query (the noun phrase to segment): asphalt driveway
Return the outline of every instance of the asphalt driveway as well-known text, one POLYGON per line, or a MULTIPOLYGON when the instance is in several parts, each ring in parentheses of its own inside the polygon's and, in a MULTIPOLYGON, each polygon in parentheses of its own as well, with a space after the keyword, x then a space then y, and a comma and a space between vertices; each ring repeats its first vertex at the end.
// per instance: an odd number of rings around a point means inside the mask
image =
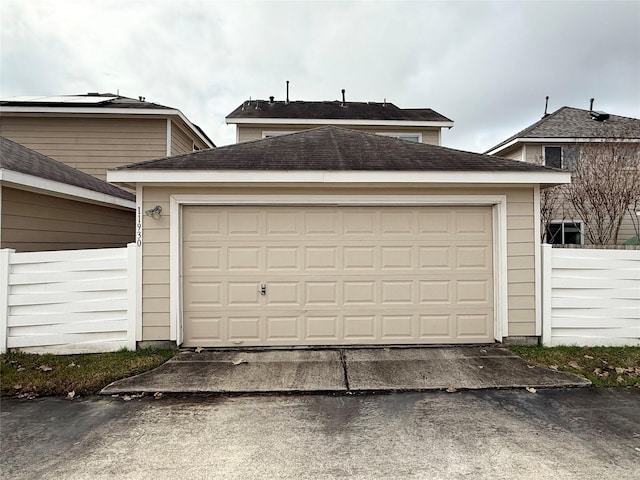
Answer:
POLYGON ((1 409, 2 478, 21 479, 231 479, 494 479, 637 479, 640 472, 640 389, 540 389, 534 394, 523 389, 352 395, 265 395, 233 396, 213 395, 163 396, 156 400, 152 395, 127 401, 106 396, 72 400, 53 398, 30 400, 3 399, 1 409))
POLYGON ((586 386, 591 382, 581 377, 529 364, 507 349, 494 346, 385 348, 249 350, 184 351, 153 371, 115 382, 103 389, 102 394, 154 392, 173 393, 349 393, 459 389, 586 386))

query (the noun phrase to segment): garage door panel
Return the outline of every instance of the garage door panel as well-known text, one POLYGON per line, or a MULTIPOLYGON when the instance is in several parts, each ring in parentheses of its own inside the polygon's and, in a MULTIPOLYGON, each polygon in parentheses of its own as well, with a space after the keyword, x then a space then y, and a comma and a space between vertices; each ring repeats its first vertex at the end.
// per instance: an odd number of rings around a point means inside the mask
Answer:
POLYGON ((183 237, 190 240, 182 243, 184 346, 373 344, 447 343, 493 341, 493 268, 490 208, 400 207, 189 207, 183 209, 183 237), (265 286, 265 295, 260 292, 261 284, 265 286))

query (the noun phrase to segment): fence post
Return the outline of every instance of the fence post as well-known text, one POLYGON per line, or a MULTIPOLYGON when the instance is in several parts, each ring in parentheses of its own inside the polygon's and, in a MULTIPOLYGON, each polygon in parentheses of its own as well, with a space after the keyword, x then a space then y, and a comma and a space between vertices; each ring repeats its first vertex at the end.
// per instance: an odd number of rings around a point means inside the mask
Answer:
POLYGON ((551 244, 541 244, 541 270, 542 292, 542 344, 545 346, 552 346, 552 263, 553 249, 551 244))
POLYGON ((9 304, 8 306, 9 294, 10 257, 16 251, 12 249, 2 249, 0 252, 0 353, 7 353, 8 324, 9 304))
POLYGON ((137 247, 135 243, 131 243, 127 245, 126 253, 127 255, 127 310, 127 348, 131 350, 136 350, 136 333, 138 317, 139 313, 137 307, 138 303, 137 298, 137 275, 138 271, 137 266, 137 247))

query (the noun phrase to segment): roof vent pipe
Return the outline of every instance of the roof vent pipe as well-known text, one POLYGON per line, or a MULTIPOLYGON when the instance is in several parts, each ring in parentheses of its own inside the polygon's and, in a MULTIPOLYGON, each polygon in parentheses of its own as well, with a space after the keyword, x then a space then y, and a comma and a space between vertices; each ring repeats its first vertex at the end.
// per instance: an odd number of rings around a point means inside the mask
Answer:
POLYGON ((269 103, 272 104, 274 103, 274 96, 269 96, 269 103))
POLYGON ((341 90, 342 94, 342 106, 344 107, 346 106, 345 93, 345 89, 343 89, 341 90))
POLYGON ((286 84, 286 104, 289 104, 289 82, 287 79, 286 84))
POLYGON ((547 113, 548 108, 548 104, 549 96, 546 96, 545 99, 545 108, 543 118, 547 116, 548 116, 548 111, 547 113))
POLYGON ((591 98, 590 101, 590 106, 589 111, 592 112, 593 110, 594 98, 591 98))

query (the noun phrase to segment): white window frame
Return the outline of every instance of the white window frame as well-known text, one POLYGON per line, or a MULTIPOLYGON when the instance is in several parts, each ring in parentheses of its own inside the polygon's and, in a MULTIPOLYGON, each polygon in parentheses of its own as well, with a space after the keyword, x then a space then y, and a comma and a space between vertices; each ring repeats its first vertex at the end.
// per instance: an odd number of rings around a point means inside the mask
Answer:
MULTIPOLYGON (((565 242, 565 224, 573 224, 579 226, 580 234, 580 245, 584 245, 584 222, 581 220, 564 219, 566 220, 553 220, 549 222, 549 225, 561 225, 561 245, 568 245, 565 242)), ((545 241, 547 241, 547 234, 545 231, 545 241)))
MULTIPOLYGON (((416 136, 418 139, 417 143, 423 143, 423 139, 422 134, 421 132, 395 132, 384 131, 380 132, 376 132, 376 135, 386 136, 389 137, 401 139, 400 137, 409 136, 416 136)), ((406 140, 409 141, 411 140, 406 140)))
MULTIPOLYGON (((544 166, 548 166, 546 163, 546 148, 560 148, 560 158, 561 162, 560 169, 564 170, 565 169, 564 160, 564 146, 560 145, 543 145, 542 150, 543 160, 543 164, 544 166)), ((556 167, 552 167, 550 168, 554 168, 556 167)))

